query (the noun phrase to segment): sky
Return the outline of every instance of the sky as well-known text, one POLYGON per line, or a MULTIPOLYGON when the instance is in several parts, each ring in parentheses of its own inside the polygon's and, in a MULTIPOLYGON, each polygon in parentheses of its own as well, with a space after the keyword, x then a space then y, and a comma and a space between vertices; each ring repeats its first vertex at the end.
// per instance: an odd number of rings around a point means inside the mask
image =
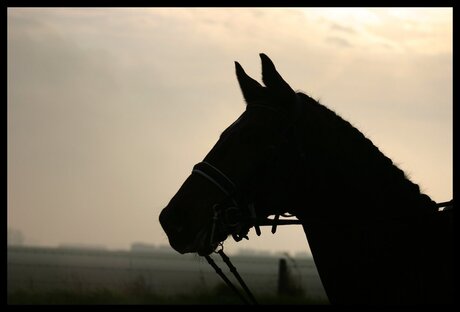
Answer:
MULTIPOLYGON (((169 245, 157 217, 189 174, 194 164, 201 161, 216 142, 221 132, 244 111, 245 105, 235 76, 234 61, 238 61, 250 76, 261 82, 260 52, 266 53, 292 88, 312 96, 357 127, 436 202, 452 199, 453 130, 452 69, 452 8, 7 8, 7 227, 22 232, 26 244, 44 246, 75 244, 104 246, 109 249, 129 249, 133 242, 158 245, 169 245)), ((251 249, 261 251, 299 253, 310 251, 301 226, 279 227, 275 236, 266 227, 259 238, 251 229, 249 241, 234 242, 230 237, 224 246, 229 253, 251 249)))

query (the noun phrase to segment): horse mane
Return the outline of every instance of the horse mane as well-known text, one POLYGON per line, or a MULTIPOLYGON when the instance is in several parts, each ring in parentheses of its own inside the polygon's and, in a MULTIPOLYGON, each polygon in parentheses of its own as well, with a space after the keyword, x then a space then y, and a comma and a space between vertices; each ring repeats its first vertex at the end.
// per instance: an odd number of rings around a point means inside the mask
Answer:
POLYGON ((300 207, 293 212, 302 222, 321 280, 332 303, 391 303, 450 302, 454 299, 452 272, 453 265, 452 214, 439 214, 436 203, 428 196, 421 193, 419 186, 413 182, 359 130, 331 110, 303 93, 297 93, 303 108, 297 126, 304 136, 303 150, 307 158, 305 169, 316 180, 306 185, 306 195, 298 203, 300 207))
MULTIPOLYGON (((386 206, 390 204, 396 208, 404 206, 404 210, 408 212, 423 206, 435 209, 437 205, 428 195, 422 194, 418 185, 412 182, 400 168, 388 157, 381 152, 377 146, 360 131, 349 122, 345 120, 336 113, 304 93, 298 92, 297 94, 302 103, 305 121, 302 125, 307 145, 306 150, 311 147, 322 149, 322 157, 313 159, 323 165, 320 170, 327 170, 328 166, 334 166, 331 170, 339 171, 342 175, 348 179, 347 183, 356 185, 362 188, 361 196, 363 200, 373 201, 377 198, 382 201, 382 205, 386 206), (309 135, 313 130, 314 134, 309 135), (407 205, 414 208, 410 209, 407 205), (329 164, 324 163, 329 161, 329 164)), ((335 171, 331 176, 337 175, 335 171)))

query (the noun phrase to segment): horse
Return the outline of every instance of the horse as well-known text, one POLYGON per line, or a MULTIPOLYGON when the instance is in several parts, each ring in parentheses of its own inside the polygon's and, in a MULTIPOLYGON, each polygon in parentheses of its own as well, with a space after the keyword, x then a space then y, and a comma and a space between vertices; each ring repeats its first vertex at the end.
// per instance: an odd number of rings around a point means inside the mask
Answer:
POLYGON ((438 205, 414 183, 360 131, 327 107, 304 93, 294 91, 278 72, 270 58, 261 52, 263 86, 247 74, 239 63, 235 62, 236 75, 246 106, 240 117, 222 132, 217 142, 200 163, 196 164, 191 173, 159 215, 159 221, 167 236, 171 247, 180 253, 196 253, 201 256, 209 255, 231 235, 237 241, 246 238, 252 227, 260 235, 259 225, 270 216, 288 213, 295 216, 301 223, 326 294, 331 304, 440 304, 453 302, 453 209, 438 209, 438 205))

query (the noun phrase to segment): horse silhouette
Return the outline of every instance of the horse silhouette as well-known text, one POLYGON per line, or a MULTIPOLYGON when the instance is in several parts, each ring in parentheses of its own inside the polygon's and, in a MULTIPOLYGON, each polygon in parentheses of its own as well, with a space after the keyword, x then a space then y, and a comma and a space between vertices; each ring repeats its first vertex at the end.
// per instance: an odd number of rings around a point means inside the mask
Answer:
POLYGON ((194 167, 193 171, 161 213, 159 219, 172 247, 180 253, 196 252, 200 255, 208 255, 231 234, 237 241, 247 236, 250 228, 255 227, 269 216, 289 213, 296 216, 301 222, 327 296, 332 304, 394 304, 449 303, 453 301, 453 209, 440 211, 437 205, 367 138, 357 129, 325 106, 303 93, 294 91, 279 74, 271 60, 261 53, 263 86, 247 75, 239 63, 235 62, 237 78, 247 107, 240 117, 222 133, 218 141, 201 162, 194 167))

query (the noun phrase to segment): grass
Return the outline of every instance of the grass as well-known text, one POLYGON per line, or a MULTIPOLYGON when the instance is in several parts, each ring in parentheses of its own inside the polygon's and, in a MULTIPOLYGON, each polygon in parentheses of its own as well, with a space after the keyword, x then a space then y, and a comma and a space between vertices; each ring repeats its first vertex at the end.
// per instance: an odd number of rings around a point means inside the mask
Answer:
MULTIPOLYGON (((193 294, 168 296, 156 294, 148 291, 142 290, 138 291, 132 290, 117 292, 108 290, 76 291, 63 290, 47 291, 36 291, 20 290, 9 293, 7 297, 7 303, 11 305, 199 305, 239 305, 243 304, 224 284, 209 292, 200 291, 193 294)), ((256 297, 259 303, 265 305, 284 305, 282 304, 296 305, 327 304, 327 302, 316 300, 300 295, 291 296, 287 295, 278 296, 262 295, 256 297)))

